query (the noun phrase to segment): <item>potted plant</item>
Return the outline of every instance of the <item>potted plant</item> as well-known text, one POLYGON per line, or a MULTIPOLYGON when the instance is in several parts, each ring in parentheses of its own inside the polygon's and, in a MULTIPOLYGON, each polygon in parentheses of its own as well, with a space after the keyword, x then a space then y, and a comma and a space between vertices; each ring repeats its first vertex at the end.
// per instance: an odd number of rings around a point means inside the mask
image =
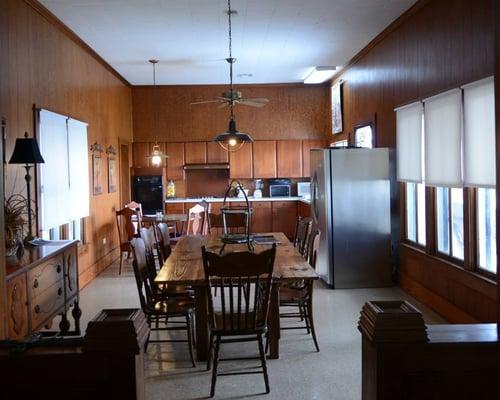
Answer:
POLYGON ((28 213, 28 204, 27 199, 22 195, 18 194, 14 194, 5 199, 4 210, 6 256, 11 256, 16 255, 23 243, 24 226, 27 224, 26 220, 28 213))

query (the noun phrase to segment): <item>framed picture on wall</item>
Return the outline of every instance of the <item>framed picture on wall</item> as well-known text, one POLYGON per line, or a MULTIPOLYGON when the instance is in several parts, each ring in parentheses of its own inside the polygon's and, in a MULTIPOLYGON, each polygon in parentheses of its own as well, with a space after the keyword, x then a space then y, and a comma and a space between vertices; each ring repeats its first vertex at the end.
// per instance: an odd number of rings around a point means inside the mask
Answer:
POLYGON ((108 192, 111 193, 116 192, 117 188, 117 168, 116 149, 110 145, 106 151, 108 158, 108 192))
POLYGON ((98 195, 102 194, 103 190, 102 179, 102 160, 103 146, 96 142, 91 147, 92 154, 93 176, 93 195, 98 195))
POLYGON ((343 81, 339 79, 331 88, 331 93, 332 115, 332 129, 334 135, 343 131, 342 105, 342 87, 343 81))

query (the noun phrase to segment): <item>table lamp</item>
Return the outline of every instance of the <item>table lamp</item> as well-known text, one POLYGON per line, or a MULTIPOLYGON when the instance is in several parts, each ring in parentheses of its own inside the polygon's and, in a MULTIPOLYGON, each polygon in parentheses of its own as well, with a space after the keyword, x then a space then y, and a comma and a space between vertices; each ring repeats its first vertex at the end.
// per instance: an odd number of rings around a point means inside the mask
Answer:
POLYGON ((17 138, 16 141, 13 153, 8 164, 24 164, 26 171, 25 177, 27 189, 28 217, 28 235, 26 239, 28 241, 33 239, 32 232, 32 221, 31 198, 30 184, 31 180, 30 172, 31 164, 35 165, 44 163, 44 160, 40 152, 38 144, 35 138, 29 138, 27 132, 25 132, 24 138, 17 138))

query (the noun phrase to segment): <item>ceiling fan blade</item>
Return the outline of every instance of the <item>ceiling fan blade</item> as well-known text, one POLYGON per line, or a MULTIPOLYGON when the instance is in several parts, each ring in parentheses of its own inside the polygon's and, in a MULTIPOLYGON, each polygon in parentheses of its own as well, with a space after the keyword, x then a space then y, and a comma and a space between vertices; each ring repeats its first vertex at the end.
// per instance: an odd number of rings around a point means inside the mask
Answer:
POLYGON ((267 102, 258 102, 250 100, 244 99, 238 102, 241 103, 239 104, 255 107, 259 107, 257 108, 263 107, 267 105, 267 102))
POLYGON ((258 102, 259 102, 267 104, 270 100, 267 98, 245 98, 241 100, 247 101, 258 102))
POLYGON ((206 100, 208 101, 204 101, 192 102, 189 104, 193 105, 203 104, 212 103, 216 103, 222 101, 220 100, 206 100))
POLYGON ((228 106, 229 106, 229 102, 223 102, 218 106, 216 107, 219 108, 224 108, 228 106))

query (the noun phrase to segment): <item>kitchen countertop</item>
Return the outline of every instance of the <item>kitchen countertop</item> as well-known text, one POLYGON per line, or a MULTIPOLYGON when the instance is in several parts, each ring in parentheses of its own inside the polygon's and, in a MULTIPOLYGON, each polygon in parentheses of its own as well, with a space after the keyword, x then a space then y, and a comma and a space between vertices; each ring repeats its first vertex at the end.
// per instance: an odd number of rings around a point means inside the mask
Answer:
MULTIPOLYGON (((271 201, 300 201, 306 204, 310 204, 310 200, 302 197, 297 196, 275 197, 268 197, 256 198, 252 196, 249 196, 248 199, 250 202, 255 201, 264 201, 262 202, 271 201)), ((214 197, 212 198, 182 198, 166 199, 165 203, 169 204, 174 203, 187 203, 185 202, 193 203, 200 202, 204 200, 209 203, 217 203, 225 201, 222 197, 214 197)), ((231 197, 226 199, 227 202, 241 202, 246 200, 243 198, 231 197)))

